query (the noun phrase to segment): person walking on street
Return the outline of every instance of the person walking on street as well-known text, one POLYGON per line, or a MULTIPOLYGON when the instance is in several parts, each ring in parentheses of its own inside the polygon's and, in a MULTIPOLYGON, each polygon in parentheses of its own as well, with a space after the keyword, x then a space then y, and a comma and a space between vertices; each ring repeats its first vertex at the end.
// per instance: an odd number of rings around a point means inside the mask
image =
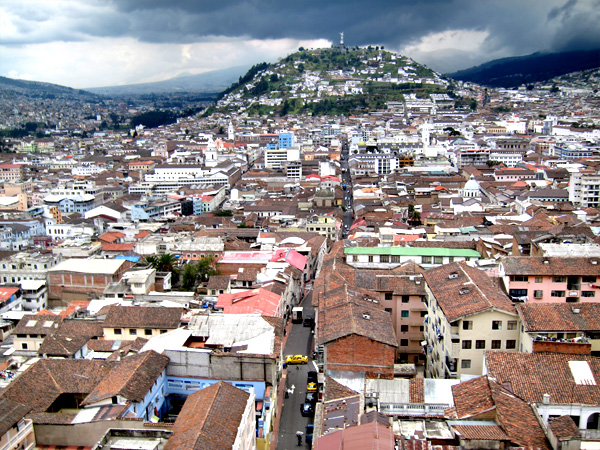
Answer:
POLYGON ((302 444, 302 438, 304 433, 301 431, 297 431, 296 434, 298 441, 298 446, 301 446, 302 444))

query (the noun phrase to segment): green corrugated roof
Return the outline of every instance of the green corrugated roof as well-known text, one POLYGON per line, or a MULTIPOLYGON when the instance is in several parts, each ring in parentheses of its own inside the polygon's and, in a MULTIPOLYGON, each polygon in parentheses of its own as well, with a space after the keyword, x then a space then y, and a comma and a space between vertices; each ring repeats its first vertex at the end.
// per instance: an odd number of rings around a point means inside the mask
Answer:
POLYGON ((474 250, 470 249, 438 248, 422 247, 408 247, 395 246, 391 247, 349 247, 344 249, 344 254, 361 255, 389 255, 412 256, 437 256, 460 257, 481 257, 480 253, 474 250))

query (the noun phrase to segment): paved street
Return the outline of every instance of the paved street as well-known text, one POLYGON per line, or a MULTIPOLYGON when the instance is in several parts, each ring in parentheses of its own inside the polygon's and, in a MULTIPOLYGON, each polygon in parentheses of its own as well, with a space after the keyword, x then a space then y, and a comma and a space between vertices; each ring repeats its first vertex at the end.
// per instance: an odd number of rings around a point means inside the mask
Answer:
MULTIPOLYGON (((288 366, 286 388, 293 389, 293 393, 288 398, 284 398, 280 419, 276 448, 278 450, 286 450, 306 448, 304 441, 302 447, 298 447, 296 435, 297 431, 305 432, 305 428, 308 423, 312 423, 312 418, 303 417, 300 412, 300 406, 304 401, 306 393, 306 386, 307 374, 309 370, 316 370, 312 358, 312 335, 310 327, 305 327, 301 324, 293 324, 285 348, 284 355, 294 354, 303 354, 309 357, 308 364, 288 366)), ((314 317, 314 310, 310 305, 312 297, 312 290, 305 298, 301 305, 304 309, 304 317, 314 317)))

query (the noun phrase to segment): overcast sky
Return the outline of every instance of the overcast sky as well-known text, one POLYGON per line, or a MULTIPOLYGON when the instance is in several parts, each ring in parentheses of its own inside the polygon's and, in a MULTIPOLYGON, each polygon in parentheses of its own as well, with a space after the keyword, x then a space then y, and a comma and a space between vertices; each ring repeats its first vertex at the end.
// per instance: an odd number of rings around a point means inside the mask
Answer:
POLYGON ((337 45, 342 31, 346 46, 384 45, 386 49, 399 52, 442 72, 450 72, 501 57, 522 55, 540 51, 600 48, 600 0, 248 0, 1 0, 0 5, 0 75, 59 84, 77 88, 119 85, 164 80, 183 73, 191 74, 266 61, 272 62, 302 47, 310 48, 337 45))

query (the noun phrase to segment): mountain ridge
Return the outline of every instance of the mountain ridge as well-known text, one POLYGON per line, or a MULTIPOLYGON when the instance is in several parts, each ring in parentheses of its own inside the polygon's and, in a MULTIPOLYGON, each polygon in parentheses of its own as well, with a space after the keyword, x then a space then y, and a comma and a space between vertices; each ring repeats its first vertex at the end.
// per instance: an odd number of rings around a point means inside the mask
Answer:
POLYGON ((472 82, 481 85, 495 87, 513 87, 525 84, 546 81, 561 75, 600 67, 600 49, 595 49, 553 53, 539 52, 522 56, 504 58, 493 60, 477 66, 444 75, 456 80, 472 82))

